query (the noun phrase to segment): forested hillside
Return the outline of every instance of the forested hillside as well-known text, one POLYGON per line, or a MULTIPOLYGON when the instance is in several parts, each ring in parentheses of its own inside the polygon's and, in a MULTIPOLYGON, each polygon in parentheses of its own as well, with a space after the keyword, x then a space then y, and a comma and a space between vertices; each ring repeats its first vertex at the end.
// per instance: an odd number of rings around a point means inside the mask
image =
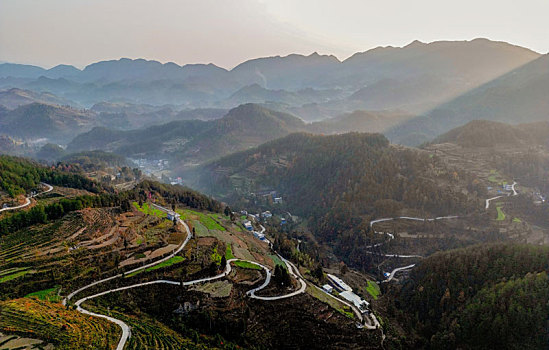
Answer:
POLYGON ((98 192, 100 187, 92 181, 78 174, 63 172, 44 167, 26 159, 0 155, 0 188, 5 191, 11 196, 23 194, 32 189, 36 188, 40 182, 47 182, 48 184, 83 189, 93 192, 98 192))
POLYGON ((351 133, 334 136, 316 136, 308 134, 294 134, 262 145, 256 148, 226 157, 205 166, 199 174, 198 186, 207 192, 226 199, 231 203, 245 205, 249 200, 249 194, 264 190, 275 190, 283 197, 288 210, 294 214, 307 218, 311 230, 318 238, 331 243, 343 258, 358 266, 367 266, 369 257, 361 253, 363 247, 375 239, 368 231, 369 220, 378 217, 385 217, 390 213, 396 214, 407 207, 422 216, 435 216, 470 212, 480 205, 475 193, 481 190, 475 181, 475 177, 457 170, 444 168, 435 157, 426 152, 390 146, 386 138, 378 134, 351 133))
POLYGON ((434 349, 455 348, 478 349, 500 348, 515 349, 537 349, 544 348, 549 340, 546 324, 549 308, 547 301, 549 297, 549 248, 529 245, 494 244, 477 246, 434 254, 425 260, 411 272, 410 278, 399 291, 395 292, 398 296, 397 305, 410 315, 403 324, 415 329, 434 349))
POLYGON ((77 134, 91 129, 98 122, 93 118, 93 114, 88 111, 77 110, 69 107, 63 107, 37 103, 31 103, 6 112, 0 118, 0 126, 2 133, 26 139, 44 139, 53 140, 56 142, 68 142, 77 134))
POLYGON ((125 156, 138 157, 169 158, 183 166, 188 163, 196 164, 234 152, 246 149, 276 138, 284 136, 295 131, 304 129, 305 125, 303 121, 289 114, 273 111, 255 104, 245 104, 231 110, 223 118, 209 121, 193 120, 182 120, 135 130, 122 131, 99 127, 77 136, 67 147, 69 151, 95 150, 97 149, 111 151, 125 156))

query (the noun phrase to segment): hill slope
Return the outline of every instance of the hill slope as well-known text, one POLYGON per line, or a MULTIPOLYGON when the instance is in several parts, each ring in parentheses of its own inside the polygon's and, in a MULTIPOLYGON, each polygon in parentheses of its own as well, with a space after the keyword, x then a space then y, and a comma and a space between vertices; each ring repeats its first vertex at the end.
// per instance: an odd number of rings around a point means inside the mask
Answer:
POLYGON ((249 206, 255 202, 259 209, 271 208, 268 203, 263 205, 261 193, 274 191, 284 199, 284 209, 308 220, 308 228, 316 238, 330 246, 346 262, 365 269, 370 268, 370 259, 364 256, 364 249, 375 237, 366 232, 370 219, 391 213, 397 214, 405 208, 422 216, 436 216, 467 212, 479 204, 474 194, 468 191, 475 178, 457 170, 449 169, 425 152, 391 146, 386 138, 378 134, 349 133, 335 136, 318 136, 307 134, 294 134, 263 144, 256 148, 230 155, 205 165, 195 174, 196 186, 202 190, 237 206, 249 206))
POLYGON ((92 113, 78 110, 67 107, 54 106, 36 103, 32 103, 17 108, 4 114, 0 119, 0 125, 2 132, 13 136, 30 139, 44 138, 56 142, 61 143, 68 142, 75 135, 84 131, 91 129, 96 123, 92 113))
POLYGON ((405 311, 409 312, 410 318, 405 324, 415 326, 417 331, 435 348, 512 348, 535 349, 542 348, 547 344, 548 336, 545 323, 549 310, 546 301, 549 295, 549 281, 547 273, 549 269, 549 251, 548 247, 497 244, 478 246, 436 254, 424 260, 410 275, 410 281, 398 292, 400 304, 405 311))
POLYGON ((549 55, 545 55, 453 100, 440 106, 423 116, 415 118, 396 127, 387 134, 390 139, 399 142, 410 144, 419 144, 458 126, 463 125, 472 120, 481 119, 512 123, 520 122, 524 123, 549 120, 549 102, 546 98, 549 94, 549 55), (409 140, 409 134, 416 134, 415 139, 409 140))
POLYGON ((246 104, 230 110, 223 118, 208 121, 192 120, 181 120, 137 130, 121 131, 104 128, 97 128, 77 136, 68 146, 68 150, 73 152, 77 151, 98 149, 112 151, 127 156, 168 157, 183 164, 196 164, 237 151, 258 145, 263 142, 274 139, 305 128, 304 122, 297 118, 288 114, 277 112, 252 104, 246 104))
POLYGON ((15 88, 7 90, 0 91, 0 105, 1 105, 9 109, 14 109, 20 106, 29 104, 33 103, 37 103, 55 105, 76 105, 68 100, 55 96, 54 94, 37 92, 15 88))

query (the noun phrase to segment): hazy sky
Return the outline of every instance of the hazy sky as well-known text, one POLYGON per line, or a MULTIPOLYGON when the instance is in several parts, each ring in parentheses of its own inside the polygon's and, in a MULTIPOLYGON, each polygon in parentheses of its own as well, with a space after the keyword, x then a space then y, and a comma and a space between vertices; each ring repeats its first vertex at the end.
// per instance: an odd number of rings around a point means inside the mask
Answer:
POLYGON ((37 64, 48 67, 62 63, 71 64, 82 67, 94 61, 124 57, 154 59, 162 62, 191 63, 214 63, 227 69, 249 58, 296 53, 309 54, 315 51, 325 54, 333 54, 342 60, 355 52, 386 45, 402 46, 416 39, 426 42, 438 40, 467 40, 479 37, 511 42, 544 53, 549 52, 549 26, 546 21, 549 10, 549 0, 376 0, 168 0, 0 0, 0 61, 37 64))

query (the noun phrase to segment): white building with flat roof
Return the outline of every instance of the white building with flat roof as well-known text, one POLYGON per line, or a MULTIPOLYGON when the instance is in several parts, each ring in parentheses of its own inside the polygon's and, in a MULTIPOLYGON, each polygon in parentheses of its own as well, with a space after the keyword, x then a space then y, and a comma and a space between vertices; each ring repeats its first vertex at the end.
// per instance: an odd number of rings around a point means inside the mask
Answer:
POLYGON ((327 292, 325 293, 331 294, 333 291, 333 287, 331 285, 327 284, 326 284, 322 286, 323 291, 327 292))
POLYGON ((332 283, 336 288, 337 289, 341 291, 352 291, 352 288, 348 285, 341 279, 336 276, 331 274, 327 274, 327 276, 332 283))
POLYGON ((342 297, 348 301, 352 303, 362 312, 366 312, 369 306, 369 303, 351 291, 345 291, 338 294, 342 297))

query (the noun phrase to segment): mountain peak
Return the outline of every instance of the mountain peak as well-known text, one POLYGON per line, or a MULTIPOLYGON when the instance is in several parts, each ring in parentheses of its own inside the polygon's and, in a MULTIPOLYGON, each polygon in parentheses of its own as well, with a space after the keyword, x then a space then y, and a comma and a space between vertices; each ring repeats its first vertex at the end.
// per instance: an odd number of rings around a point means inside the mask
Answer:
POLYGON ((427 45, 427 44, 418 40, 415 40, 409 44, 403 47, 406 48, 421 47, 427 45))

